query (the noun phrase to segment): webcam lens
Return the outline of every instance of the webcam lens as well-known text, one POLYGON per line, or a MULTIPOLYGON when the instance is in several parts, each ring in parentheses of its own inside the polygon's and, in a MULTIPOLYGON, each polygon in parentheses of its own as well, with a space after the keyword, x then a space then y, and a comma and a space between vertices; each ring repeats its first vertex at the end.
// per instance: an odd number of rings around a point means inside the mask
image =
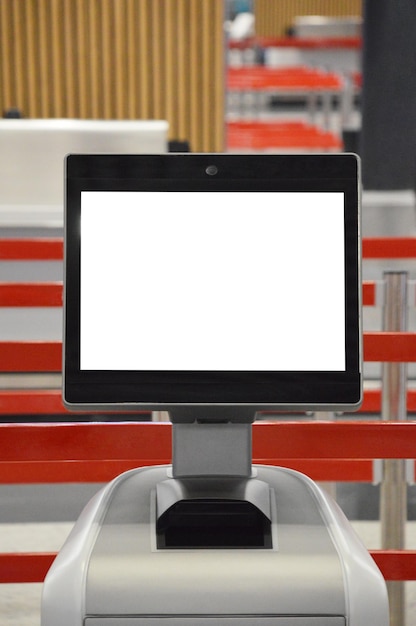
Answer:
POLYGON ((211 165, 207 167, 205 171, 206 171, 207 174, 212 176, 217 174, 218 173, 218 169, 217 166, 213 165, 211 165))

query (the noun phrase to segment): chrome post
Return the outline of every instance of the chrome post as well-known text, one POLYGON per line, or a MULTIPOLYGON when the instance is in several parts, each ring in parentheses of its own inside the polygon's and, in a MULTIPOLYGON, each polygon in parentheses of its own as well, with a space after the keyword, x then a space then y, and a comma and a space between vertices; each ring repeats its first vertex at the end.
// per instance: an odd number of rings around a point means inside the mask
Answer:
MULTIPOLYGON (((382 549, 403 549, 405 545, 405 534, 407 511, 407 489, 405 459, 388 459, 383 461, 383 478, 381 486, 380 503, 381 537, 382 549)), ((406 397, 407 363, 382 363, 382 419, 386 421, 401 421, 406 419, 406 397)), ((405 331, 407 327, 407 272, 384 272, 385 286, 383 325, 383 331, 405 331)), ((404 583, 400 581, 389 581, 387 585, 390 605, 390 626, 405 626, 405 610, 404 583)))

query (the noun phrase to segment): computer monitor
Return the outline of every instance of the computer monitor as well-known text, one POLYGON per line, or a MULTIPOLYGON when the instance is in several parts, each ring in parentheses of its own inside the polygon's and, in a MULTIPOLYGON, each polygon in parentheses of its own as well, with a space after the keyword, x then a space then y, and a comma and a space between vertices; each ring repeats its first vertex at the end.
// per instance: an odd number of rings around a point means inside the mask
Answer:
POLYGON ((66 159, 64 400, 68 407, 107 410, 165 410, 188 419, 204 410, 211 416, 241 415, 242 422, 261 410, 341 410, 358 408, 362 396, 360 302, 360 187, 358 158, 351 154, 321 155, 266 155, 169 154, 163 155, 70 155, 66 159))

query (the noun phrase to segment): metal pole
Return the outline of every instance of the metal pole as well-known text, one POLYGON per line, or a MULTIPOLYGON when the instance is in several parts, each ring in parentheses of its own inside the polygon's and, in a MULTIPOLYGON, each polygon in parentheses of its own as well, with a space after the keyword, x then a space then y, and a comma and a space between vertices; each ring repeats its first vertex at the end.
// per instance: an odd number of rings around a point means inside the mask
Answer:
MULTIPOLYGON (((381 541, 383 549, 403 549, 405 545, 405 533, 407 510, 407 489, 405 467, 405 460, 399 459, 383 460, 383 478, 381 486, 380 503, 381 541)), ((406 419, 406 397, 407 363, 382 363, 382 419, 388 421, 401 421, 406 419)), ((385 290, 383 327, 384 331, 405 331, 407 327, 407 272, 384 272, 385 290)), ((389 581, 387 585, 390 605, 390 626, 405 626, 405 607, 404 586, 403 582, 389 581)))

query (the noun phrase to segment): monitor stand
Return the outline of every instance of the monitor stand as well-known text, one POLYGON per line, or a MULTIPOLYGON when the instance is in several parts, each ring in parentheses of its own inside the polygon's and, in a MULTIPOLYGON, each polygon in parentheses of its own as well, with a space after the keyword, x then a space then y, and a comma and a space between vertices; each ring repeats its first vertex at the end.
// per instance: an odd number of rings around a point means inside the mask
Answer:
POLYGON ((388 604, 385 582, 370 556, 333 500, 312 481, 302 474, 282 467, 251 466, 251 420, 176 419, 173 415, 173 461, 171 466, 139 468, 122 474, 106 486, 88 503, 49 572, 44 584, 41 613, 42 626, 259 626, 388 626, 388 604))

